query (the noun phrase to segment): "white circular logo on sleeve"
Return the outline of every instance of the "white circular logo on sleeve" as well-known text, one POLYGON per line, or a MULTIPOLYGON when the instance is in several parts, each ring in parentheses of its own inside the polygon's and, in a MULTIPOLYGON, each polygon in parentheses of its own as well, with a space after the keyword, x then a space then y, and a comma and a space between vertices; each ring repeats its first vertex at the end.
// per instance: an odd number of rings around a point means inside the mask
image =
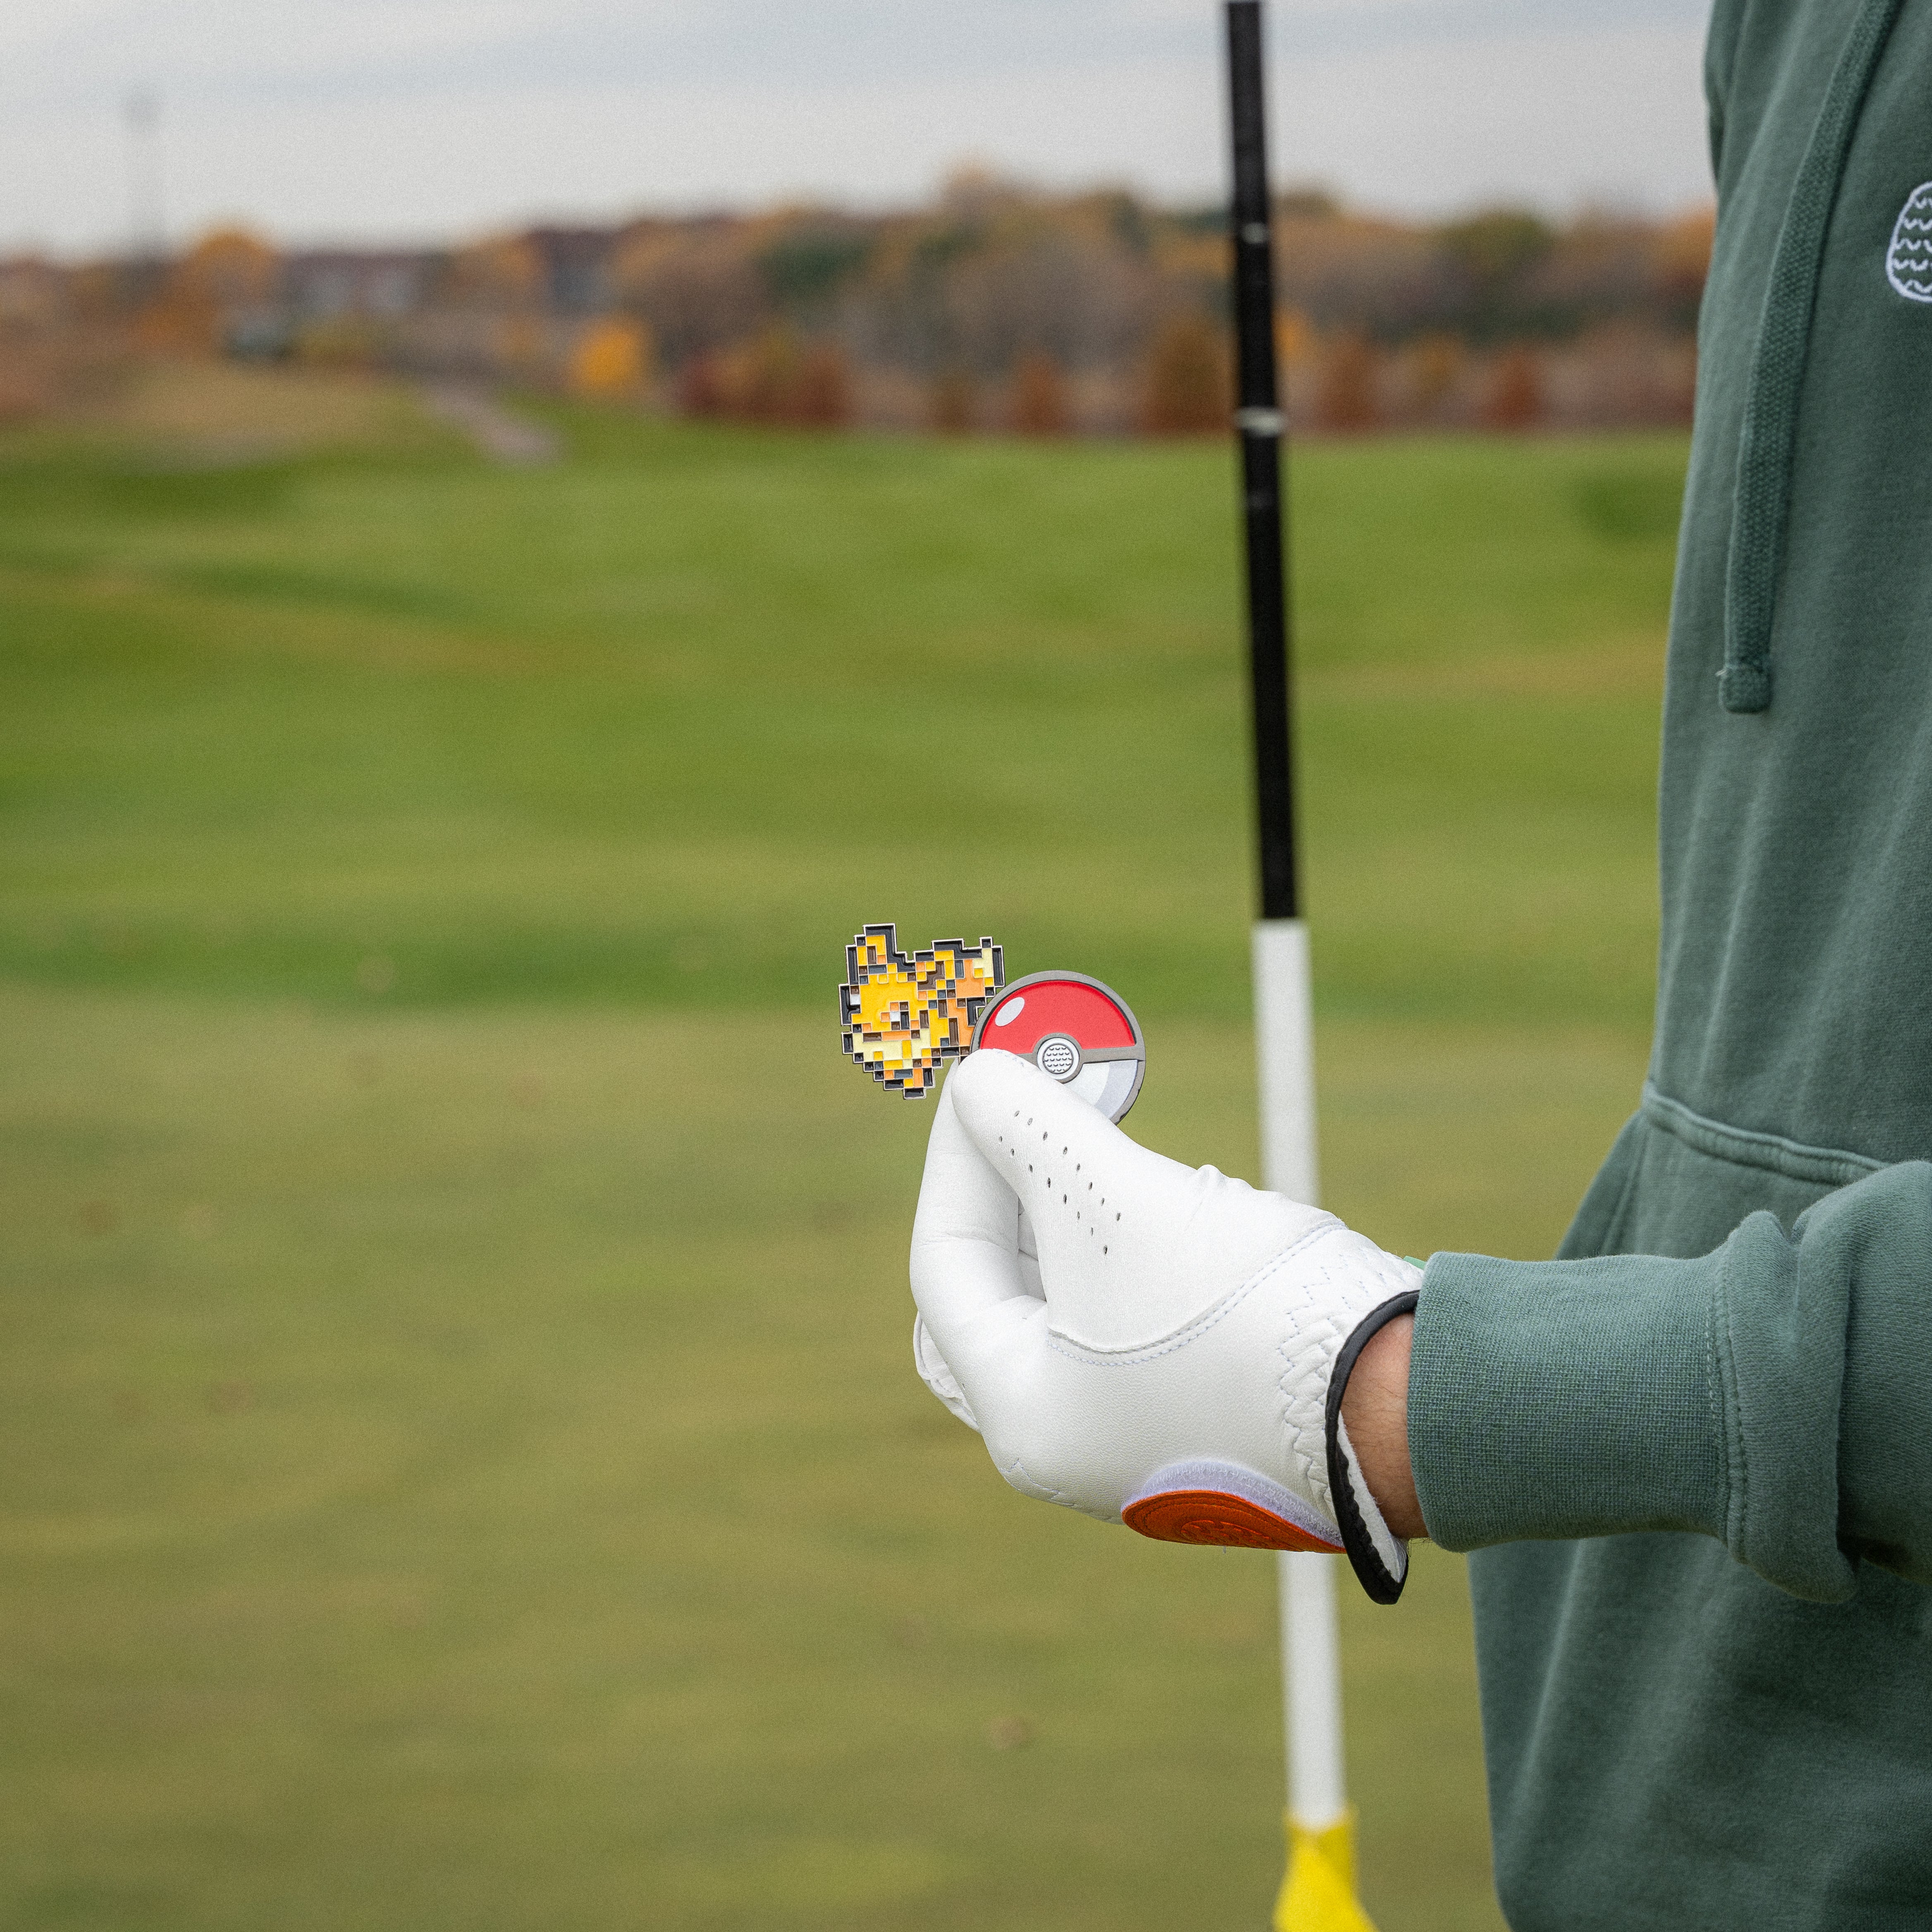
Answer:
POLYGON ((1903 297, 1916 302, 1932 303, 1932 181, 1915 188, 1900 212, 1894 229, 1886 259, 1886 276, 1892 288, 1903 297))

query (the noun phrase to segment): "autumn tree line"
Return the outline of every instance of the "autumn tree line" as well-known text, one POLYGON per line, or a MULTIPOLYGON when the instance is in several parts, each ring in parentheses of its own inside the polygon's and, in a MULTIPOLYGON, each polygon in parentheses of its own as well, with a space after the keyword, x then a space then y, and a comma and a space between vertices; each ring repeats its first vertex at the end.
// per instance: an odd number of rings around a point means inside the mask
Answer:
MULTIPOLYGON (((1160 207, 1121 190, 1052 195, 970 171, 956 176, 928 207, 872 214, 814 207, 635 220, 607 228, 542 226, 441 250, 287 250, 234 228, 207 235, 172 258, 58 264, 31 257, 0 262, 0 418, 31 416, 114 356, 238 356, 565 392, 692 415, 829 429, 854 424, 952 433, 1193 434, 1223 430, 1231 402, 1224 212, 1160 207)), ((1562 225, 1512 208, 1429 225, 1358 213, 1320 194, 1294 193, 1276 204, 1277 334, 1291 417, 1298 428, 1344 433, 1435 425, 1506 428, 1686 421, 1694 376, 1694 324, 1712 240, 1708 211, 1661 220, 1588 212, 1562 225)))

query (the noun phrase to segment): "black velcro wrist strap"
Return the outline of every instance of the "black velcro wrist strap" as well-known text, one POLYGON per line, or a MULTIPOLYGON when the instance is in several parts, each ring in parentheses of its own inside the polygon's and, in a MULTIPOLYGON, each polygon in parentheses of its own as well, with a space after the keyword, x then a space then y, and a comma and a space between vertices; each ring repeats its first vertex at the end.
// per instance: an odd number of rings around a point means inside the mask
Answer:
POLYGON ((1372 1310, 1348 1336, 1337 1358, 1328 1390, 1325 1418, 1326 1456, 1330 1491, 1346 1553, 1359 1582, 1372 1601, 1390 1605, 1399 1600, 1406 1580, 1390 1574, 1376 1550, 1356 1496, 1340 1441, 1340 1428, 1342 1403, 1348 1382, 1364 1347, 1390 1320, 1415 1311, 1419 1291, 1411 1289, 1397 1295, 1372 1310))

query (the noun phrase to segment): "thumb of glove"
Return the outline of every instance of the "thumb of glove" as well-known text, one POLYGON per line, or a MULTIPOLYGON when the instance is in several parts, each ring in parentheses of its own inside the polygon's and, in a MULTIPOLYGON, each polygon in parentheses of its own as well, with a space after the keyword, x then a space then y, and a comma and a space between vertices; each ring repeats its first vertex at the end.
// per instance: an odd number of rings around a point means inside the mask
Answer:
POLYGON ((1206 1168, 1192 1169, 1139 1146, 1111 1120, 1025 1060, 1001 1052, 980 1050, 956 1066, 946 1088, 960 1124, 986 1166, 1016 1194, 1035 1234, 1051 1333, 1099 1354, 1146 1348, 1187 1327, 1272 1258, 1315 1233, 1340 1226, 1334 1217, 1206 1168))

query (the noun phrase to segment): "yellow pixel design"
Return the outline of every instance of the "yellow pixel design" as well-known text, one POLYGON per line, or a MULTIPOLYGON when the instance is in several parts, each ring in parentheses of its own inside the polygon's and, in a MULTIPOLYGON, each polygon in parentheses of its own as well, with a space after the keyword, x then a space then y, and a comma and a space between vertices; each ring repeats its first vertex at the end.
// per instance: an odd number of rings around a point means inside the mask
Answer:
POLYGON ((988 1000, 1004 986, 1003 948, 986 938, 970 948, 963 940, 944 940, 908 958, 897 949, 895 926, 889 923, 866 926, 847 948, 847 976, 839 991, 844 1050, 884 1085, 910 1098, 924 1097, 936 1085, 943 1061, 963 1054, 970 1044, 971 1030, 988 1000))

